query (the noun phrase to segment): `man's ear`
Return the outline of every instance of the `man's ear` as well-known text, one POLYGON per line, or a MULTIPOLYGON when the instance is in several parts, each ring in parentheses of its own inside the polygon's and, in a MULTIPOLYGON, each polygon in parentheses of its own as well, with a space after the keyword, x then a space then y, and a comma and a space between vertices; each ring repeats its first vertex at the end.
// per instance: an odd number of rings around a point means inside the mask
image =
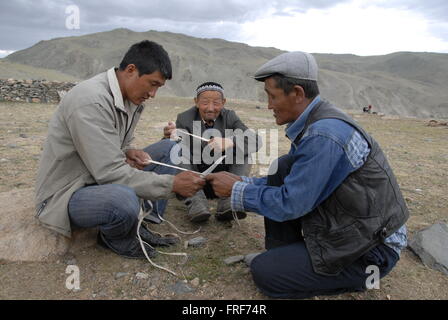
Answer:
POLYGON ((136 64, 128 64, 125 69, 125 73, 130 75, 134 73, 134 72, 138 72, 138 70, 136 66, 134 65, 136 64))
POLYGON ((197 108, 198 108, 198 98, 196 97, 195 96, 194 101, 197 108))
POLYGON ((301 103, 306 99, 305 93, 303 88, 301 86, 297 85, 295 85, 292 91, 295 97, 296 103, 300 104, 301 103))
POLYGON ((224 98, 221 100, 223 101, 222 105, 224 106, 226 102, 226 99, 224 98))

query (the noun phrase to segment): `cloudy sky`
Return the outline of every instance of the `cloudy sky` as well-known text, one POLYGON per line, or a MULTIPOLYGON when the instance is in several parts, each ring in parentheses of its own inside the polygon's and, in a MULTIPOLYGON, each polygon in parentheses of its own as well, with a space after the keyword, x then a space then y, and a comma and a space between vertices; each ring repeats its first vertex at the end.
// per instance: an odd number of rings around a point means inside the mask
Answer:
POLYGON ((255 46, 274 47, 288 51, 297 50, 319 53, 350 53, 360 55, 381 55, 399 51, 438 52, 448 53, 448 0, 253 0, 112 0, 108 1, 80 0, 0 0, 0 58, 12 52, 27 48, 39 41, 59 37, 81 35, 96 32, 106 31, 116 28, 126 28, 136 31, 158 30, 175 32, 203 38, 218 38, 245 43, 255 46))

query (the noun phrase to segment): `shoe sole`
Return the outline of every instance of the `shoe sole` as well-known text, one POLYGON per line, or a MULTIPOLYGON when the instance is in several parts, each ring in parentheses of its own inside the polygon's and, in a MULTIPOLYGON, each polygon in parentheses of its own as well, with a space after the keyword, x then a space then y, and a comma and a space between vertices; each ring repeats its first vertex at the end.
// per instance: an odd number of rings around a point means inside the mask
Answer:
MULTIPOLYGON (((215 216, 216 220, 221 221, 230 221, 234 219, 234 217, 232 211, 226 211, 228 212, 219 213, 217 212, 215 216)), ((245 212, 236 212, 236 215, 239 220, 244 219, 248 216, 247 215, 245 212)))
POLYGON ((190 218, 190 222, 192 222, 197 223, 206 221, 210 218, 211 214, 209 213, 203 213, 201 214, 195 215, 194 217, 190 218))

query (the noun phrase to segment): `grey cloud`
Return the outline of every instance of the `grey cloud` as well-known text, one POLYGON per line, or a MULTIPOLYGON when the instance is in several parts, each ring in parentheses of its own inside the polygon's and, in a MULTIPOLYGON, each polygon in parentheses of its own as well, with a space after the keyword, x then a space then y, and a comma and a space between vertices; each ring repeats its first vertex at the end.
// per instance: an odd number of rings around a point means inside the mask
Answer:
POLYGON ((397 8, 409 10, 414 12, 419 13, 428 18, 434 20, 438 20, 441 22, 448 22, 448 1, 444 0, 424 0, 426 1, 418 0, 390 0, 381 4, 382 7, 393 8, 397 8))
MULTIPOLYGON (((199 37, 216 37, 239 41, 241 23, 252 21, 274 11, 274 15, 289 16, 295 12, 305 12, 312 8, 322 9, 331 7, 351 0, 317 0, 313 1, 303 0, 224 0, 220 1, 208 0, 154 0, 146 2, 139 0, 113 0, 107 1, 75 0, 23 0, 5 1, 1 0, 0 5, 0 50, 19 50, 27 47, 41 40, 46 40, 56 37, 80 35, 95 32, 99 32, 119 28, 127 28, 137 31, 157 30, 162 31, 180 32, 199 37), (73 3, 80 8, 81 24, 81 30, 68 30, 65 26, 66 17, 65 8, 73 3)), ((448 10, 448 2, 444 0, 390 0, 381 4, 385 6, 396 6, 419 11, 434 19, 445 20, 448 10)), ((435 27, 440 35, 444 35, 446 30, 440 30, 435 27)))
POLYGON ((444 0, 427 0, 423 1, 419 0, 390 0, 386 3, 382 4, 383 7, 392 8, 397 8, 411 11, 419 14, 423 16, 429 20, 429 30, 431 34, 441 39, 448 39, 448 1, 444 0))

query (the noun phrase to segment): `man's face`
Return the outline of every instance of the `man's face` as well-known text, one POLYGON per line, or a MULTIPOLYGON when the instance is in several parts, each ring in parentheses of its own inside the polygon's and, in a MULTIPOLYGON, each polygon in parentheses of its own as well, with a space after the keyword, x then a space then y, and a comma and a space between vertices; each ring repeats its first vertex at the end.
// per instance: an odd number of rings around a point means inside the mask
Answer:
POLYGON ((295 121, 300 115, 300 111, 296 104, 296 98, 294 94, 294 90, 287 95, 282 89, 276 87, 276 82, 274 78, 270 77, 265 80, 265 90, 268 96, 268 109, 273 110, 273 116, 275 117, 277 125, 281 125, 289 123, 295 121))
POLYGON ((222 96, 221 92, 215 91, 204 91, 198 96, 200 97, 195 98, 195 103, 198 109, 202 119, 205 121, 211 121, 216 119, 219 115, 226 101, 222 96))
POLYGON ((164 85, 166 80, 160 71, 156 71, 150 74, 147 74, 140 76, 138 70, 135 66, 128 69, 131 65, 126 68, 125 73, 126 77, 125 86, 125 98, 137 105, 139 105, 149 98, 154 98, 158 89, 164 85))

